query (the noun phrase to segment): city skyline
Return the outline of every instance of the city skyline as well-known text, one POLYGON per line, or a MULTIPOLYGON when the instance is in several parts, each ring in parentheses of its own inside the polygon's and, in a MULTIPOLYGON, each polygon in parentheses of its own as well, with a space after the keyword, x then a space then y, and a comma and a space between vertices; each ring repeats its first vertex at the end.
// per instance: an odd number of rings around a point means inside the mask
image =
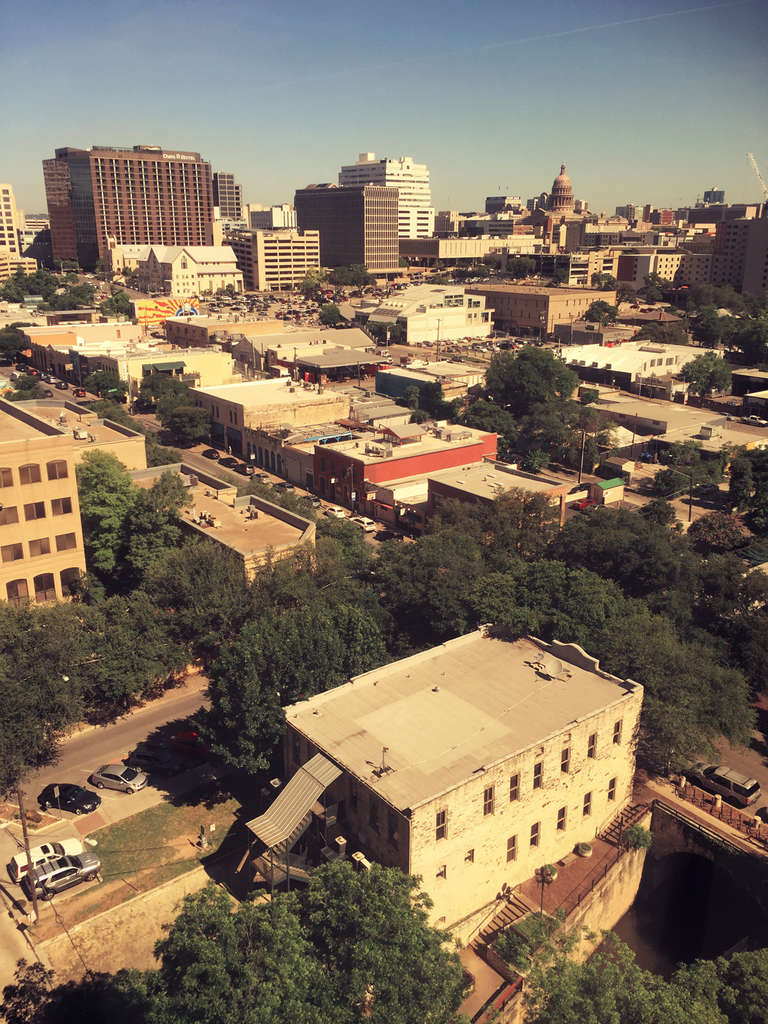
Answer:
POLYGON ((395 0, 385 21, 337 0, 320 20, 308 4, 299 3, 286 14, 227 0, 214 10, 196 1, 184 7, 184 34, 178 36, 179 7, 140 2, 128 17, 116 3, 107 3, 98 24, 90 21, 87 59, 61 60, 62 48, 83 46, 76 25, 91 5, 78 0, 64 14, 32 0, 26 17, 46 25, 46 36, 33 44, 46 75, 26 79, 30 42, 24 25, 7 25, 2 76, 8 95, 14 82, 24 81, 24 104, 6 132, 0 179, 13 183, 19 206, 30 213, 45 210, 41 161, 57 146, 157 144, 172 149, 200 151, 214 170, 233 172, 247 202, 279 203, 310 182, 336 181, 339 169, 365 151, 396 158, 407 154, 430 168, 435 209, 481 209, 486 195, 509 192, 526 198, 549 189, 561 162, 566 162, 576 197, 588 200, 593 211, 608 211, 630 200, 675 207, 690 204, 712 184, 724 187, 729 201, 758 201, 761 191, 745 156, 752 149, 762 167, 768 166, 768 149, 759 134, 768 70, 760 45, 768 25, 768 11, 756 0, 689 6, 655 0, 639 18, 630 5, 591 0, 577 12, 563 0, 554 0, 544 30, 537 14, 520 4, 488 3, 468 43, 464 13, 448 11, 429 0, 415 9, 395 0), (189 39, 210 39, 212 22, 239 28, 207 46, 205 70, 189 57, 189 39), (68 102, 53 109, 51 96, 66 96, 68 102), (120 67, 131 70, 129 87, 120 67))

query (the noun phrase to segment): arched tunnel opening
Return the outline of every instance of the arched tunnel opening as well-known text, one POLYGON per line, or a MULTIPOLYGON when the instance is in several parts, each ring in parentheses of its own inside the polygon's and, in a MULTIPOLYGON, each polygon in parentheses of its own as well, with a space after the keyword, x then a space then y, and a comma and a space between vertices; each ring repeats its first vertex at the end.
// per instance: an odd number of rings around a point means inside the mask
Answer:
POLYGON ((635 903, 612 930, 633 949, 639 965, 656 973, 670 974, 679 962, 689 962, 698 958, 711 959, 737 948, 754 948, 768 944, 768 917, 756 896, 732 868, 696 853, 678 852, 659 858, 648 857, 635 903))

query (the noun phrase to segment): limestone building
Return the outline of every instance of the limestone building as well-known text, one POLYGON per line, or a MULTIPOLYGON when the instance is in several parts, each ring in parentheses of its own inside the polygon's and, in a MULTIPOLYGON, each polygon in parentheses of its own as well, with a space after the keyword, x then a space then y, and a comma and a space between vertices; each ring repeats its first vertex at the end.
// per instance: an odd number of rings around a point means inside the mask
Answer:
POLYGON ((21 222, 15 201, 13 190, 10 184, 0 183, 0 251, 7 250, 9 254, 18 258, 22 255, 19 234, 21 222))
POLYGON ((245 289, 249 291, 274 291, 291 290, 299 287, 309 271, 320 267, 320 237, 318 231, 307 230, 303 232, 288 229, 275 231, 253 230, 232 232, 226 237, 227 244, 235 253, 238 268, 242 272, 245 289))
POLYGON ((147 258, 138 262, 139 287, 143 292, 170 295, 177 299, 185 299, 214 294, 219 290, 232 289, 237 293, 243 293, 243 274, 238 267, 235 254, 230 246, 153 246, 149 247, 147 258))
POLYGON ((485 296, 488 307, 492 310, 493 320, 497 329, 528 332, 543 336, 553 333, 556 324, 580 320, 593 301, 602 300, 613 306, 616 302, 616 293, 613 289, 603 291, 584 288, 546 287, 492 283, 472 285, 466 290, 471 294, 485 296))
POLYGON ((398 188, 398 234, 400 238, 430 238, 435 229, 435 211, 432 207, 429 170, 426 164, 415 163, 411 156, 404 156, 397 159, 388 158, 376 159, 375 153, 361 153, 356 164, 342 166, 339 175, 339 185, 346 186, 377 185, 398 188))
POLYGON ((566 166, 563 162, 560 170, 560 174, 554 179, 548 202, 548 209, 555 215, 566 215, 574 213, 574 197, 571 181, 566 172, 566 166))
POLYGON ((630 799, 635 763, 635 740, 642 700, 642 686, 603 671, 596 660, 574 644, 546 643, 530 636, 512 643, 490 638, 481 630, 360 676, 346 684, 286 708, 286 778, 319 752, 341 769, 341 776, 331 785, 326 805, 336 805, 337 829, 352 851, 419 876, 434 902, 430 922, 450 929, 464 941, 476 931, 504 885, 514 886, 533 876, 537 868, 563 858, 580 842, 590 842, 630 799))
POLYGON ((71 432, 63 430, 13 403, 0 400, 0 599, 18 604, 59 600, 69 595, 71 588, 85 570, 84 550, 75 469, 75 449, 78 443, 71 432))

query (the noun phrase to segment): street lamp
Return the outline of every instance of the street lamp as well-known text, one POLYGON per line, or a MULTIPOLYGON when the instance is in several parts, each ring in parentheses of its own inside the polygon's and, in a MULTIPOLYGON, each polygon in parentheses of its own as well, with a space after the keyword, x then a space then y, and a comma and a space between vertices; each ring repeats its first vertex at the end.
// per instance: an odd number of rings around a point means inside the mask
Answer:
POLYGON ((554 881, 554 877, 549 865, 544 866, 536 869, 535 876, 541 887, 540 892, 540 916, 543 916, 543 907, 545 886, 550 884, 554 881))

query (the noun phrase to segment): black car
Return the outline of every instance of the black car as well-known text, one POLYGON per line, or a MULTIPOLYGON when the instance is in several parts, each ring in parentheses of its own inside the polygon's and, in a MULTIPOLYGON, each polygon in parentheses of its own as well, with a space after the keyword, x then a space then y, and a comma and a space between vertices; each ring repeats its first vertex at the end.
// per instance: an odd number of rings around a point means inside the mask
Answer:
POLYGON ((88 813, 96 809, 101 803, 101 796, 79 785, 66 783, 61 784, 51 784, 45 787, 38 797, 38 805, 44 810, 53 807, 79 814, 88 813))
POLYGON ((55 385, 56 389, 61 390, 66 390, 68 389, 68 385, 66 382, 62 381, 58 381, 55 385))
POLYGON ((220 465, 233 470, 237 469, 239 465, 238 460, 230 456, 220 459, 220 465))
POLYGON ((172 775, 184 771, 185 765, 169 751, 158 747, 149 746, 145 744, 139 744, 124 760, 125 764, 143 771, 160 775, 172 775))
POLYGON ((213 460, 218 460, 220 457, 220 453, 215 449, 207 449, 202 452, 203 457, 213 460))
POLYGON ((245 476, 250 477, 254 476, 255 470, 253 466, 249 464, 243 463, 237 464, 236 471, 245 476))

